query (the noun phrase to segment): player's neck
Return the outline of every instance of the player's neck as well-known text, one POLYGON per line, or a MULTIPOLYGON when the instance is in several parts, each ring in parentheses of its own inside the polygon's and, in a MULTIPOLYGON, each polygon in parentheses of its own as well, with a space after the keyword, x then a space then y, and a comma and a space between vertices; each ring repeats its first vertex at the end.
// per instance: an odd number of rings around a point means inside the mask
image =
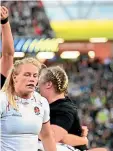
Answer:
POLYGON ((24 93, 17 93, 15 94, 21 98, 26 99, 32 98, 30 97, 34 94, 32 93, 26 93, 28 94, 24 93))
POLYGON ((49 100, 49 104, 50 104, 60 99, 66 98, 65 97, 64 93, 60 94, 57 94, 49 95, 48 102, 49 100))

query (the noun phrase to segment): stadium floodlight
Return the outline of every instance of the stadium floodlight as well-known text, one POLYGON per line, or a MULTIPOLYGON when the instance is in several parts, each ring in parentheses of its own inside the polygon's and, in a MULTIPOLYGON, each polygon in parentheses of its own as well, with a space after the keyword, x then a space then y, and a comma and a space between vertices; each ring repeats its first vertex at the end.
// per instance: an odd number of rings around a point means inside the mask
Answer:
POLYGON ((39 59, 52 59, 55 55, 55 53, 53 52, 40 52, 36 55, 37 59, 41 60, 39 59))
POLYGON ((14 58, 21 58, 25 56, 25 53, 23 52, 15 52, 14 54, 14 58))
POLYGON ((104 43, 108 41, 109 40, 105 37, 101 37, 97 38, 91 38, 88 40, 92 43, 104 43))
POLYGON ((94 59, 95 57, 95 52, 94 51, 90 51, 89 50, 88 55, 91 59, 94 59))
POLYGON ((63 59, 76 59, 80 56, 80 52, 78 51, 66 51, 62 52, 63 53, 59 56, 63 59))

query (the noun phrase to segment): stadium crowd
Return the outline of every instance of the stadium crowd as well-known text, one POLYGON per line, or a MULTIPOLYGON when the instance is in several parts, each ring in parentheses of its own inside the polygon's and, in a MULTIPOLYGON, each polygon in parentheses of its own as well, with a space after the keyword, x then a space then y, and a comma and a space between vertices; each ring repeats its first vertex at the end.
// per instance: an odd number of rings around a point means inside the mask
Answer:
POLYGON ((2 0, 1 5, 6 6, 9 10, 9 14, 11 26, 13 34, 13 36, 45 36, 49 38, 53 38, 55 36, 53 31, 50 25, 49 20, 44 9, 43 4, 41 0, 38 0, 34 1, 3 1, 2 0))

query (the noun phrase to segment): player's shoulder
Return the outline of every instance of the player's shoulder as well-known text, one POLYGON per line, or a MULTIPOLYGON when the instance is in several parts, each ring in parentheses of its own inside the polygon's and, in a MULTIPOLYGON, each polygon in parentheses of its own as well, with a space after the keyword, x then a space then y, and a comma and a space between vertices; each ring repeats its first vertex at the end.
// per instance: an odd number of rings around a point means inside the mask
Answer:
POLYGON ((7 96, 6 92, 4 92, 0 90, 0 104, 1 102, 3 106, 3 103, 5 106, 8 102, 7 96))
POLYGON ((62 100, 60 105, 61 106, 59 106, 61 110, 65 110, 65 112, 75 114, 76 110, 77 112, 77 107, 76 106, 69 98, 65 98, 63 102, 62 100))
POLYGON ((1 99, 5 99, 7 95, 5 94, 7 93, 1 90, 0 91, 0 97, 1 99))
POLYGON ((38 100, 44 105, 48 105, 48 103, 47 99, 42 96, 37 92, 34 92, 34 94, 37 100, 38 100))

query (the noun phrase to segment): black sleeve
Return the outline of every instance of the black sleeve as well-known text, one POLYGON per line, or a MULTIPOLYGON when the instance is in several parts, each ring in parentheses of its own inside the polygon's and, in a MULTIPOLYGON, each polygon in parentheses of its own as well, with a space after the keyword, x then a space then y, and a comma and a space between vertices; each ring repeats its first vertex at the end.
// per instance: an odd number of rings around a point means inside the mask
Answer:
POLYGON ((0 74, 0 90, 2 88, 5 82, 6 78, 4 75, 0 74))
POLYGON ((74 116, 72 112, 69 112, 69 109, 67 112, 65 109, 65 111, 61 109, 59 110, 57 112, 57 109, 54 115, 54 118, 52 114, 51 115, 50 121, 52 125, 53 124, 59 126, 63 128, 67 131, 69 131, 69 129, 70 129, 72 125, 74 120, 74 116))

